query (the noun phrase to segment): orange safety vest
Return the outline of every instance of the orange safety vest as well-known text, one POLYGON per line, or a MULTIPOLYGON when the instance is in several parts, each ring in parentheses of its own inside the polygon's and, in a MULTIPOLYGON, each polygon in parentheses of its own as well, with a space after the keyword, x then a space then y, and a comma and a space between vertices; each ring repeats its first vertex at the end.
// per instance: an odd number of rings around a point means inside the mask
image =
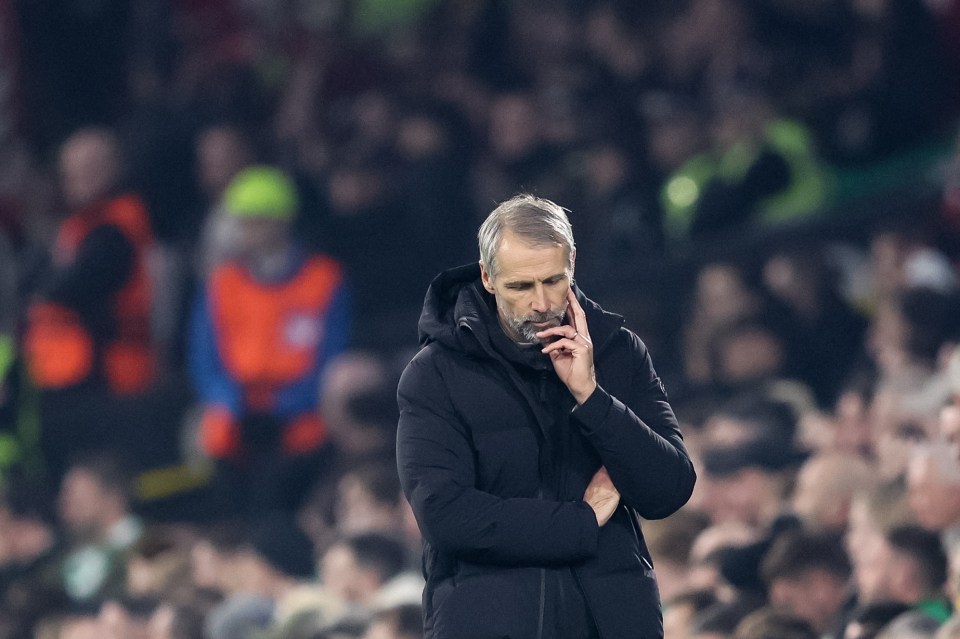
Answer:
POLYGON ((244 403, 252 410, 267 411, 272 407, 275 390, 300 378, 311 370, 320 354, 323 337, 325 312, 342 280, 341 268, 337 262, 325 256, 315 256, 308 259, 300 270, 290 281, 276 284, 266 284, 256 281, 240 264, 228 263, 216 269, 210 277, 211 312, 219 352, 228 373, 242 387, 244 403))
POLYGON ((25 351, 31 376, 40 388, 52 389, 68 387, 86 380, 99 369, 110 388, 118 394, 129 394, 145 390, 153 380, 156 370, 156 363, 150 337, 151 285, 148 272, 147 257, 153 242, 147 211, 141 199, 133 194, 127 194, 87 209, 68 218, 60 227, 53 249, 54 264, 61 267, 69 265, 75 258, 77 249, 92 230, 105 225, 116 225, 134 247, 134 270, 121 288, 103 303, 113 317, 114 333, 104 344, 98 346, 76 310, 48 301, 37 301, 28 308, 27 328, 24 338, 25 351))

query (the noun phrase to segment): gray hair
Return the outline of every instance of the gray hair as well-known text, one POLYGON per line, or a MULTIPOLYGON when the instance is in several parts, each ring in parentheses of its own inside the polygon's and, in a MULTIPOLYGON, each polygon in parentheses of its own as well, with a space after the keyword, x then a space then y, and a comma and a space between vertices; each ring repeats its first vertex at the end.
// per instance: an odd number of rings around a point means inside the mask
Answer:
POLYGON ((505 230, 509 230, 522 238, 532 247, 562 246, 566 249, 569 266, 572 270, 575 247, 572 228, 565 210, 554 202, 528 194, 519 194, 501 203, 493 210, 482 224, 478 232, 480 260, 485 266, 491 277, 496 277, 497 271, 496 254, 502 241, 505 230))

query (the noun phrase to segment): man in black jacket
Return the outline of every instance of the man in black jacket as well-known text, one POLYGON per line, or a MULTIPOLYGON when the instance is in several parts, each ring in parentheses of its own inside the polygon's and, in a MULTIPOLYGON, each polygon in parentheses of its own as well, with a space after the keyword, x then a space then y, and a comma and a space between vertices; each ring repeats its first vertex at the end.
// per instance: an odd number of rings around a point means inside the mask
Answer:
POLYGON ((562 207, 545 200, 522 194, 497 206, 479 229, 480 262, 441 273, 430 286, 419 325, 421 349, 406 368, 399 385, 398 467, 403 487, 424 537, 424 596, 425 636, 432 639, 531 638, 656 638, 664 636, 653 566, 640 529, 640 518, 663 518, 681 508, 692 492, 696 476, 665 393, 642 340, 624 327, 622 318, 606 312, 579 292, 573 281, 575 250, 571 227, 562 207))

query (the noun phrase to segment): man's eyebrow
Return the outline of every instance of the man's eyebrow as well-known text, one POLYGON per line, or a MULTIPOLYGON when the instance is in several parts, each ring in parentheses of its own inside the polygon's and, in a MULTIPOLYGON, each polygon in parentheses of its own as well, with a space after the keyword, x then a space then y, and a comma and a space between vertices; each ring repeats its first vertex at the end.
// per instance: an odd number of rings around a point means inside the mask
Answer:
POLYGON ((526 278, 508 279, 504 281, 504 286, 509 287, 516 287, 528 285, 531 285, 538 281, 546 283, 553 281, 557 281, 568 275, 564 272, 560 272, 545 277, 541 279, 535 278, 526 278))

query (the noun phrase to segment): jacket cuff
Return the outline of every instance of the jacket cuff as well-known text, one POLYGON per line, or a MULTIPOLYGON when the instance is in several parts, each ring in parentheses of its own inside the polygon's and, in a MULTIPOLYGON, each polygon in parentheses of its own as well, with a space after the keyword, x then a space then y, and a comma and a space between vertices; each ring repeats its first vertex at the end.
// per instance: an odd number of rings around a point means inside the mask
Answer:
POLYGON ((582 501, 577 504, 581 511, 579 514, 583 520, 580 529, 580 547, 586 556, 594 556, 597 552, 600 527, 597 522, 596 515, 593 509, 586 502, 582 501))
POLYGON ((606 418, 613 404, 613 398, 603 389, 599 385, 584 403, 573 408, 571 414, 589 431, 597 430, 606 418))

